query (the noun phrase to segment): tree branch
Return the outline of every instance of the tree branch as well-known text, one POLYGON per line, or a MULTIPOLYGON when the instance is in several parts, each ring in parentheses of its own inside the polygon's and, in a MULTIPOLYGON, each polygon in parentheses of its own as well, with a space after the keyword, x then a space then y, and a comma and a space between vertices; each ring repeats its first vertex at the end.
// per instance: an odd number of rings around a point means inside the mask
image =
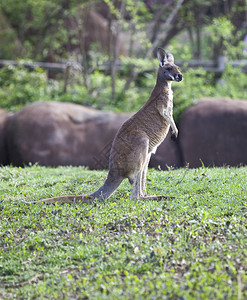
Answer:
POLYGON ((158 29, 160 25, 161 19, 163 15, 172 2, 173 1, 169 0, 162 8, 163 9, 158 10, 154 18, 153 23, 153 24, 149 30, 148 36, 149 35, 151 35, 150 41, 153 43, 154 42, 156 38, 158 33, 158 29))
POLYGON ((167 19, 162 30, 163 32, 167 32, 164 35, 163 39, 161 41, 157 39, 153 42, 153 45, 151 49, 152 51, 153 52, 156 47, 160 44, 162 45, 166 39, 168 31, 168 30, 178 13, 178 12, 182 5, 184 1, 185 0, 178 0, 175 7, 170 14, 167 19))

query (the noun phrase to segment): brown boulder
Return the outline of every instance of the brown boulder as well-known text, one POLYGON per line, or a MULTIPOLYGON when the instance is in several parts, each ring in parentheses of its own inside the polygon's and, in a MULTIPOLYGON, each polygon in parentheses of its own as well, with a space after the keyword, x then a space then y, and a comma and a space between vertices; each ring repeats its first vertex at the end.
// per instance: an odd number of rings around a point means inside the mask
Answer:
POLYGON ((120 125, 130 116, 126 114, 117 114, 110 112, 99 111, 86 107, 70 103, 46 102, 37 102, 27 106, 9 118, 7 127, 9 159, 13 165, 18 166, 30 163, 38 163, 46 166, 69 165, 77 166, 84 165, 92 169, 101 169, 108 168, 108 162, 109 150, 113 139, 120 125))
POLYGON ((184 163, 189 163, 189 167, 198 167, 202 165, 201 160, 205 166, 221 166, 225 165, 236 166, 241 164, 246 165, 247 163, 247 101, 243 100, 234 100, 222 98, 203 98, 195 105, 187 109, 182 115, 179 126, 180 130, 180 144, 183 155, 184 163))
MULTIPOLYGON (((85 165, 92 169, 104 169, 108 168, 109 153, 115 134, 122 124, 131 114, 118 114, 111 112, 98 111, 91 108, 69 103, 49 102, 38 102, 27 106, 7 119, 7 138, 9 161, 16 166, 21 166, 30 163, 38 163, 46 166, 69 165, 85 165)), ((150 166, 156 168, 159 164, 163 170, 168 166, 181 166, 181 157, 177 143, 170 140, 170 133, 167 139, 161 144, 157 151, 156 155, 152 155, 150 166)))
POLYGON ((1 109, 0 110, 0 165, 5 165, 8 163, 7 156, 6 142, 5 137, 5 127, 7 119, 8 114, 5 110, 1 109))

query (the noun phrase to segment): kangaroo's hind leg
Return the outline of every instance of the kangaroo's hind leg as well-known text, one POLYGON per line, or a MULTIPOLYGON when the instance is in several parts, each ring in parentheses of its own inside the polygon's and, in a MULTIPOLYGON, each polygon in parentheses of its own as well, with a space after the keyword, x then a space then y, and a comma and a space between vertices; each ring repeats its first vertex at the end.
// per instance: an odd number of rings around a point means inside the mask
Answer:
POLYGON ((130 163, 129 168, 129 176, 127 176, 132 186, 131 199, 154 200, 160 200, 166 198, 171 198, 166 196, 147 196, 145 184, 148 167, 149 160, 151 155, 148 151, 149 147, 149 140, 143 136, 136 136, 135 141, 135 146, 134 151, 130 153, 129 158, 130 163))
MULTIPOLYGON (((138 199, 145 200, 154 200, 159 201, 163 199, 170 199, 174 198, 174 197, 163 195, 153 195, 149 196, 147 193, 146 188, 146 180, 148 168, 149 162, 151 157, 151 153, 149 153, 147 157, 146 161, 143 167, 143 169, 141 173, 140 184, 140 197, 138 197, 138 199)), ((139 178, 140 177, 137 177, 137 181, 139 178)))
POLYGON ((141 196, 141 178, 142 172, 140 171, 135 174, 134 179, 132 182, 132 192, 130 197, 132 198, 130 199, 139 199, 141 196))
POLYGON ((132 190, 131 197, 133 199, 138 199, 144 196, 144 193, 146 193, 145 188, 145 181, 144 183, 146 176, 146 168, 147 162, 149 159, 148 149, 149 147, 149 142, 148 138, 144 135, 140 135, 135 137, 135 144, 134 151, 131 152, 129 156, 129 160, 131 163, 129 167, 129 174, 128 178, 132 186, 132 190))
POLYGON ((147 196, 146 185, 146 180, 148 168, 149 162, 151 157, 151 153, 148 154, 148 155, 142 171, 141 178, 141 197, 143 197, 147 196))

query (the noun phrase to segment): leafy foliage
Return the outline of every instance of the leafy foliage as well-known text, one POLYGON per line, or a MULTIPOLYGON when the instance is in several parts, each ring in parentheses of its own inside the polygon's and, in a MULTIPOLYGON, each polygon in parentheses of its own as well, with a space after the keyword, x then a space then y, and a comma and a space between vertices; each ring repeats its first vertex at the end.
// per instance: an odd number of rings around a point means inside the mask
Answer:
POLYGON ((15 32, 10 26, 7 22, 6 19, 0 11, 0 39, 1 43, 0 52, 0 58, 5 59, 11 59, 16 58, 16 55, 20 54, 20 50, 21 46, 18 42, 16 33, 15 32))
POLYGON ((23 200, 30 201, 60 194, 87 193, 96 189, 104 180, 106 173, 88 171, 82 168, 59 167, 55 169, 36 166, 21 168, 5 167, 0 169, 0 219, 0 294, 3 299, 16 298, 20 299, 51 298, 139 299, 161 298, 180 299, 243 299, 247 297, 246 254, 247 243, 246 232, 247 196, 246 167, 236 168, 209 168, 171 170, 163 172, 151 170, 148 175, 149 179, 148 194, 162 194, 175 197, 168 200, 157 201, 134 201, 129 199, 130 189, 127 181, 123 183, 114 195, 107 201, 85 204, 25 205, 23 200))
POLYGON ((52 53, 54 55, 58 54, 61 55, 64 53, 63 44, 67 41, 69 34, 64 25, 64 20, 70 13, 70 8, 78 5, 80 1, 62 1, 58 0, 50 1, 44 0, 40 1, 32 0, 28 0, 24 2, 20 0, 1 0, 0 8, 8 19, 9 22, 15 30, 24 50, 22 56, 25 52, 25 58, 34 58, 38 60, 42 59, 52 53))
POLYGON ((24 105, 35 101, 40 100, 44 97, 45 91, 47 87, 47 82, 46 73, 41 69, 36 68, 34 71, 30 72, 23 66, 21 64, 16 67, 11 66, 7 66, 0 69, 0 102, 2 108, 16 109, 20 108, 24 105))
MULTIPOLYGON (((117 95, 113 99, 111 95, 111 76, 102 74, 102 72, 96 71, 89 76, 92 90, 88 91, 82 82, 81 76, 73 76, 65 94, 63 91, 63 82, 53 80, 47 81, 45 72, 40 69, 29 71, 21 65, 14 67, 6 66, 0 70, 0 99, 1 107, 10 110, 20 109, 22 106, 35 101, 45 100, 50 100, 71 102, 93 107, 97 109, 110 110, 118 112, 135 112, 147 101, 154 86, 156 79, 156 74, 155 70, 151 71, 151 67, 155 64, 156 61, 144 60, 140 60, 139 69, 140 74, 136 80, 132 82, 129 89, 125 92, 124 88, 126 81, 122 79, 128 74, 128 61, 125 60, 123 66, 125 66, 125 71, 116 79, 117 95), (150 67, 150 71, 145 71, 147 67, 150 67)), ((185 79, 180 83, 173 83, 174 99, 174 118, 178 122, 181 114, 185 109, 195 103, 198 98, 205 97, 228 97, 233 98, 246 99, 247 81, 247 75, 242 72, 240 68, 234 68, 228 65, 220 80, 215 84, 215 79, 212 73, 208 73, 202 69, 189 69, 183 73, 185 79)))
POLYGON ((216 89, 216 95, 219 96, 223 96, 238 99, 246 99, 247 83, 247 76, 246 74, 242 72, 241 68, 234 68, 229 65, 228 65, 220 80, 217 82, 216 89))
MULTIPOLYGON (((169 18, 171 23, 166 24, 167 17, 173 15, 175 7, 181 1, 153 1, 149 2, 129 0, 125 2, 124 13, 119 12, 120 1, 105 0, 111 15, 112 28, 130 33, 129 37, 126 41, 126 46, 129 50, 130 57, 121 57, 121 70, 116 72, 117 58, 113 35, 110 53, 97 52, 95 45, 91 45, 91 50, 87 51, 83 48, 84 41, 79 39, 83 32, 83 8, 97 8, 97 0, 93 3, 87 0, 83 1, 52 1, 45 0, 37 1, 1 0, 0 9, 11 26, 11 33, 17 35, 23 47, 22 56, 35 59, 47 59, 51 54, 52 59, 60 58, 67 58, 70 54, 67 48, 67 43, 71 42, 71 48, 80 46, 80 56, 75 58, 82 59, 82 74, 71 74, 65 90, 63 80, 46 80, 44 71, 38 69, 31 72, 24 69, 21 64, 17 67, 5 67, 0 70, 0 107, 12 110, 20 109, 23 105, 36 101, 45 100, 67 101, 91 106, 95 108, 119 111, 136 111, 146 102, 155 83, 155 72, 153 68, 158 62, 150 58, 155 42, 169 38, 169 45, 166 49, 174 54, 175 58, 185 60, 194 58, 196 52, 201 57, 209 59, 216 58, 221 54, 226 54, 229 60, 243 57, 243 46, 239 42, 243 36, 243 30, 239 28, 244 12, 241 0, 225 3, 224 10, 221 1, 185 1, 179 8, 173 18, 169 18), (100 64, 110 59, 110 70, 102 72, 97 71, 100 64), (78 28, 71 31, 65 26, 72 21, 76 22, 78 28), (222 9, 227 12, 223 17, 222 9), (168 30, 161 30, 163 25, 168 30), (174 32, 169 36, 168 32, 172 32, 172 28, 174 32), (210 9, 213 4, 215 9, 210 9), (181 35, 176 35, 183 30, 181 35), (235 21, 239 16, 239 22, 235 21), (177 26, 171 26, 175 22, 177 26)), ((183 71, 185 80, 181 83, 173 83, 174 97, 174 114, 177 122, 183 110, 195 102, 197 98, 208 96, 223 96, 246 99, 246 75, 238 68, 232 68, 228 66, 220 78, 207 73, 201 69, 183 71)), ((4 54, 9 52, 3 47, 4 54)))

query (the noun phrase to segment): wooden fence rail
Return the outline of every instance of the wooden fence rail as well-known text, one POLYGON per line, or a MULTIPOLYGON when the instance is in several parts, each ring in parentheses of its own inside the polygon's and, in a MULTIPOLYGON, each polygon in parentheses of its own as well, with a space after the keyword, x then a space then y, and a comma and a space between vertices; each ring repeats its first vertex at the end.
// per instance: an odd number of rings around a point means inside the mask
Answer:
MULTIPOLYGON (((224 56, 220 56, 217 62, 212 61, 196 60, 191 60, 187 61, 181 60, 176 60, 176 64, 184 69, 201 67, 207 71, 207 72, 222 73, 225 68, 227 63, 234 67, 241 67, 243 72, 247 74, 247 60, 236 60, 227 62, 227 58, 224 56)), ((76 61, 69 61, 65 63, 58 63, 36 62, 21 62, 23 66, 29 69, 34 69, 35 67, 39 67, 43 69, 47 70, 51 72, 64 72, 71 67, 80 71, 83 69, 80 63, 76 61)), ((16 66, 21 63, 17 61, 12 60, 0 60, 0 67, 8 65, 16 66)), ((98 66, 98 69, 104 71, 108 71, 110 67, 110 62, 106 62, 103 64, 98 66)), ((122 70, 123 68, 120 61, 117 64, 117 69, 122 70)), ((156 70, 154 69, 149 71, 156 70)))
POLYGON ((33 69, 37 67, 54 72, 64 72, 66 69, 67 64, 65 63, 55 63, 37 62, 22 62, 11 60, 0 60, 0 67, 3 67, 8 65, 15 66, 19 65, 20 64, 29 69, 33 69))

